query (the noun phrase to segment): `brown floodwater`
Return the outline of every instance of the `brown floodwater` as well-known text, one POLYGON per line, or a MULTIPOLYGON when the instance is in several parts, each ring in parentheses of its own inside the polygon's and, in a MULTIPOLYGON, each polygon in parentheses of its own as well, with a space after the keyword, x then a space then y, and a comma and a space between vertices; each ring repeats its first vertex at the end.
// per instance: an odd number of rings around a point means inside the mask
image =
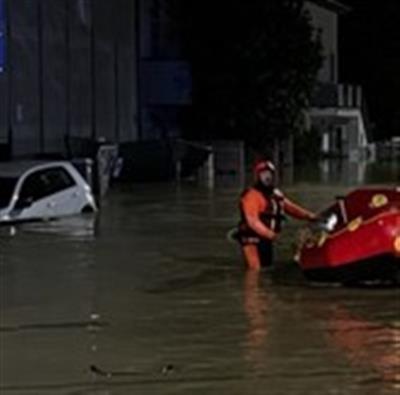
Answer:
MULTIPOLYGON (((277 261, 274 268, 258 274, 244 271, 239 249, 227 240, 226 233, 237 221, 237 197, 242 187, 230 179, 219 182, 212 191, 197 183, 124 185, 113 188, 107 196, 97 217, 80 218, 43 224, 28 224, 15 228, 0 228, 0 393, 5 395, 24 394, 88 394, 93 395, 152 394, 293 394, 398 395, 400 391, 400 289, 385 287, 363 288, 346 288, 335 286, 317 286, 307 283, 292 260, 296 239, 301 223, 290 220, 277 244, 277 261)), ((399 167, 394 164, 369 166, 327 163, 286 172, 282 180, 283 189, 290 196, 313 210, 323 209, 336 195, 344 193, 357 185, 368 183, 390 185, 399 185, 399 167)))

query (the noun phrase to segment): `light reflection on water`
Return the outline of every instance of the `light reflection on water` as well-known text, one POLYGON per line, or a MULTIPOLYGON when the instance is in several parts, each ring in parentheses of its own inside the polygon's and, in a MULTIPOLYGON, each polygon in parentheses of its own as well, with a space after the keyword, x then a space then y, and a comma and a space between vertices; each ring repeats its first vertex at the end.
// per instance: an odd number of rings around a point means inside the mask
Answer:
POLYGON ((327 160, 322 161, 317 164, 311 164, 297 168, 287 168, 284 174, 284 181, 288 184, 303 182, 307 181, 316 184, 337 185, 349 187, 361 186, 367 184, 399 184, 400 180, 400 164, 394 161, 383 163, 370 162, 363 160, 358 161, 342 160, 327 160))
MULTIPOLYGON (((107 198, 98 217, 78 226, 78 222, 28 225, 11 234, 0 227, 0 392, 6 394, 26 393, 55 394, 249 394, 371 394, 393 395, 399 393, 400 295, 397 289, 311 288, 291 261, 294 239, 300 224, 290 221, 278 245, 278 265, 269 273, 245 273, 238 248, 225 240, 226 231, 237 221, 236 200, 241 186, 220 187, 212 191, 197 185, 148 185, 125 186, 115 189, 107 198)), ((295 169, 283 181, 285 191, 311 209, 318 210, 330 202, 333 197, 360 183, 396 184, 398 179, 397 166, 382 167, 371 165, 349 178, 342 163, 342 173, 313 166, 313 170, 295 169)))

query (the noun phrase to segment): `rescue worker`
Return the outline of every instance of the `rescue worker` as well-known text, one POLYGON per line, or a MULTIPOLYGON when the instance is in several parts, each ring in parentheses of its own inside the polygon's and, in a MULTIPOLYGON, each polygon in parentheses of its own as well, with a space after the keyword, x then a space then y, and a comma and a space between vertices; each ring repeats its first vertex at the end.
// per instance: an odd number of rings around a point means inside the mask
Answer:
POLYGON ((276 181, 276 170, 274 165, 271 161, 263 160, 256 163, 253 170, 255 179, 254 185, 243 192, 240 199, 240 209, 241 217, 236 238, 241 246, 248 269, 260 270, 260 268, 272 265, 273 257, 273 243, 277 238, 281 228, 283 217, 287 214, 298 219, 312 221, 316 219, 315 214, 301 207, 288 199, 280 190, 275 187, 276 181))

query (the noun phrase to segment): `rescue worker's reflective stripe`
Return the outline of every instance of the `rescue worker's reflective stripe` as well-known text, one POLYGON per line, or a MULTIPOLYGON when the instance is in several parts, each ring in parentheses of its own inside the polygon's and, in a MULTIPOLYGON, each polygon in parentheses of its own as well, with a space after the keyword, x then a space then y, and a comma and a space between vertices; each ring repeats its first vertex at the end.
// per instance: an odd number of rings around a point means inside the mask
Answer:
POLYGON ((276 229, 276 220, 274 216, 276 216, 278 213, 278 206, 274 199, 271 199, 270 203, 271 203, 272 210, 272 215, 271 219, 270 224, 271 229, 275 231, 276 229))
POLYGON ((282 220, 284 217, 284 199, 282 194, 278 194, 274 191, 271 195, 264 196, 266 199, 270 208, 268 211, 268 209, 263 213, 260 216, 264 224, 272 230, 279 233, 281 230, 282 220))
POLYGON ((270 225, 272 230, 276 231, 280 231, 282 218, 283 216, 284 209, 283 204, 283 200, 280 196, 278 197, 274 195, 273 194, 270 198, 271 210, 271 216, 270 225))
POLYGON ((269 192, 262 191, 261 188, 253 187, 243 192, 240 203, 241 220, 239 224, 239 230, 237 240, 242 244, 254 243, 259 238, 273 239, 276 234, 280 232, 282 220, 286 214, 298 219, 309 220, 315 217, 312 213, 296 204, 285 197, 282 192, 277 189, 273 189, 269 192))

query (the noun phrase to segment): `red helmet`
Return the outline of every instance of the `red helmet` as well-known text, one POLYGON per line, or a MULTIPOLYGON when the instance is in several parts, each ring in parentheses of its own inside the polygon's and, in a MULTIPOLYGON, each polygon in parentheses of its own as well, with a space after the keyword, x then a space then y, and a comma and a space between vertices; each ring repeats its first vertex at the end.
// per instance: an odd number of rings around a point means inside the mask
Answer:
POLYGON ((270 161, 268 160, 259 160, 254 164, 253 169, 254 175, 258 175, 260 173, 265 170, 269 170, 273 173, 277 172, 276 171, 275 165, 270 161))

